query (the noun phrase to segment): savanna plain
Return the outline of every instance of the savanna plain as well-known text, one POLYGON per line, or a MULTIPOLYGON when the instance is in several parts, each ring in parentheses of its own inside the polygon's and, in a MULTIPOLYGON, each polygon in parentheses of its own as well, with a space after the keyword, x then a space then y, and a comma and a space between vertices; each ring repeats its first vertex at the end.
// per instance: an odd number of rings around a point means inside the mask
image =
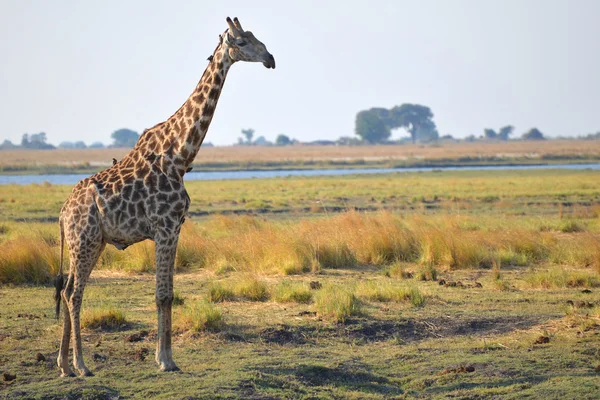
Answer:
POLYGON ((186 183, 193 204, 181 235, 176 263, 174 322, 174 358, 182 372, 159 373, 155 364, 154 245, 146 241, 122 251, 107 247, 87 285, 83 306, 84 357, 95 377, 60 378, 56 363, 61 327, 54 318, 52 277, 57 273, 59 254, 57 215, 72 187, 46 184, 0 186, 0 372, 3 376, 0 398, 116 398, 375 399, 379 398, 534 399, 597 399, 600 395, 600 174, 599 170, 441 171, 437 172, 193 182, 186 183))

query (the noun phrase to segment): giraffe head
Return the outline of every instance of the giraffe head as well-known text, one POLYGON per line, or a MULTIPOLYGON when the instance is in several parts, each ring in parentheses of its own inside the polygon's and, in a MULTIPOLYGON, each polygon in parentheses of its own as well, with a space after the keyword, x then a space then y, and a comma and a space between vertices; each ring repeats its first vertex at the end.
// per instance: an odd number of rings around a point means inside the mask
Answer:
POLYGON ((228 16, 226 20, 230 28, 223 34, 223 41, 226 46, 226 50, 233 61, 262 62, 266 68, 275 68, 275 62, 274 58, 267 50, 266 46, 255 37, 252 32, 243 30, 237 17, 231 20, 228 16))

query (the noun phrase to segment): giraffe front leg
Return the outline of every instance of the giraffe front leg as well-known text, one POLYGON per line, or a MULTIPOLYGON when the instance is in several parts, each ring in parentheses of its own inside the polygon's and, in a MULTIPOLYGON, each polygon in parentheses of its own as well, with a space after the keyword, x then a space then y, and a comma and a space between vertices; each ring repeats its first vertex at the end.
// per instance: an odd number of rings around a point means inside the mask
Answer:
POLYGON ((161 371, 178 371, 179 369, 172 358, 172 351, 171 347, 172 335, 172 313, 173 291, 173 282, 174 266, 177 242, 176 236, 173 244, 173 240, 163 243, 156 241, 156 300, 158 319, 158 337, 156 355, 156 361, 161 371))

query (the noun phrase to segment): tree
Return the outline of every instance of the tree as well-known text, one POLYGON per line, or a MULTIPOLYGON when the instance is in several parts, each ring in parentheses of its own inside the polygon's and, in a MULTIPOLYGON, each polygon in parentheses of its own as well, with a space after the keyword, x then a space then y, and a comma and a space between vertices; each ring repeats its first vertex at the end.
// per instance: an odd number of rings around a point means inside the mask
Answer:
POLYGON ((126 128, 122 128, 113 132, 111 135, 113 142, 112 147, 133 147, 137 142, 139 138, 139 134, 132 130, 126 128))
POLYGON ((525 140, 545 140, 543 133, 536 128, 531 128, 530 130, 522 135, 522 139, 525 140))
POLYGON ((279 134, 276 139, 275 144, 278 146, 286 146, 291 144, 292 142, 289 137, 283 134, 279 134))
POLYGON ((22 137, 21 145, 23 148, 40 149, 52 149, 56 148, 53 145, 46 143, 47 137, 45 132, 41 132, 36 134, 29 134, 25 133, 22 137))
POLYGON ((508 125, 501 128, 500 129, 496 137, 500 140, 507 141, 514 130, 514 126, 508 125))
POLYGON ((396 128, 404 127, 410 134, 414 144, 417 140, 424 141, 436 140, 439 136, 435 123, 433 121, 433 114, 429 107, 416 104, 403 104, 400 106, 396 106, 390 110, 391 127, 396 128))
POLYGON ((74 148, 79 149, 86 149, 87 147, 87 145, 82 141, 78 141, 74 143, 74 148))
POLYGON ((58 148, 65 149, 71 149, 75 148, 75 146, 73 142, 67 141, 63 141, 65 142, 61 142, 58 146, 58 148))
POLYGON ((484 131, 484 137, 487 139, 496 139, 498 138, 498 134, 493 129, 485 128, 484 131))
POLYGON ((255 132, 253 129, 242 129, 241 131, 244 137, 246 138, 245 143, 245 144, 250 145, 252 144, 252 140, 255 132))
POLYGON ((2 144, 0 144, 0 150, 14 149, 18 147, 9 140, 7 139, 6 138, 2 144))
POLYGON ((369 110, 361 111, 356 115, 356 124, 355 126, 356 134, 365 141, 371 143, 378 143, 387 140, 391 134, 389 127, 386 125, 386 121, 380 117, 380 109, 373 109, 369 110))
POLYGON ((87 147, 91 148, 103 148, 105 147, 103 143, 98 141, 92 143, 87 147))

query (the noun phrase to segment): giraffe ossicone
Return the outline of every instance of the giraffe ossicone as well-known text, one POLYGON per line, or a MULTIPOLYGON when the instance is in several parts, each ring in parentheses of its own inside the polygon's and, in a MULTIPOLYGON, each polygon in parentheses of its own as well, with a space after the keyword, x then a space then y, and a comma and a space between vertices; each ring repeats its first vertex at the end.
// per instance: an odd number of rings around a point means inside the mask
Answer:
POLYGON ((158 317, 156 361, 161 371, 174 371, 178 369, 172 358, 171 341, 174 262, 180 229, 190 204, 190 199, 183 184, 184 174, 189 171, 208 130, 229 69, 236 61, 261 62, 266 68, 275 68, 275 61, 264 45, 249 31, 244 31, 236 17, 232 20, 227 17, 228 28, 222 35, 196 88, 183 105, 167 120, 145 131, 134 147, 123 159, 106 169, 79 182, 61 209, 59 220, 61 249, 60 270, 55 286, 56 314, 58 319, 62 299, 64 314, 63 332, 57 362, 63 376, 73 376, 68 359, 69 344, 73 344, 73 365, 80 376, 92 375, 83 360, 80 326, 80 313, 84 288, 92 270, 106 245, 110 244, 120 249, 147 239, 154 240, 156 251, 156 302, 158 317), (63 272, 63 251, 65 241, 69 250, 70 269, 65 283, 63 272))

